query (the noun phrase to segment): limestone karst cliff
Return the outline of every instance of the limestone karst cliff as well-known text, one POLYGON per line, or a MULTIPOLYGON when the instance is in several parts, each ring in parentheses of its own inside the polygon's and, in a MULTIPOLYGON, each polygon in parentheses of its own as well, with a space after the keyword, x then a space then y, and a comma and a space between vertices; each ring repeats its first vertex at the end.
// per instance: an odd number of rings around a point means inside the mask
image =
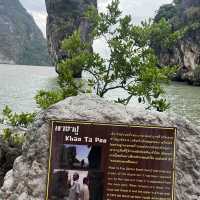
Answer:
POLYGON ((179 67, 176 77, 176 80, 182 81, 186 81, 194 85, 200 85, 200 22, 199 24, 200 18, 200 0, 174 0, 174 3, 161 6, 161 7, 156 16, 155 21, 159 20, 163 17, 169 21, 174 31, 184 30, 185 32, 183 37, 179 40, 178 40, 174 46, 170 48, 166 48, 156 49, 157 54, 162 65, 178 65, 179 67))
POLYGON ((14 64, 33 65, 50 65, 47 47, 46 41, 43 36, 41 31, 37 26, 32 17, 25 9, 18 0, 0 0, 0 63, 14 64))
POLYGON ((64 58, 67 56, 66 55, 60 48, 61 41, 66 37, 70 35, 71 35, 74 30, 80 29, 82 38, 83 39, 89 42, 91 39, 89 36, 90 29, 91 29, 89 24, 85 18, 84 19, 84 14, 88 6, 92 5, 96 7, 97 5, 97 0, 45 0, 48 14, 47 27, 47 35, 49 52, 55 63, 60 59, 64 58))

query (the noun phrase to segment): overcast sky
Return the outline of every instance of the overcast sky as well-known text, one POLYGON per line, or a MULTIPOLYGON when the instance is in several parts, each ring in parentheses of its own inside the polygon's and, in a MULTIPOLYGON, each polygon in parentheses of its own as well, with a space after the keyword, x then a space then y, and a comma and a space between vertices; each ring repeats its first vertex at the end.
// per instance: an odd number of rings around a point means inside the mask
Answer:
MULTIPOLYGON (((125 14, 131 14, 134 22, 139 23, 140 21, 150 17, 154 17, 156 10, 158 10, 159 6, 166 3, 170 3, 173 1, 171 0, 120 0, 121 4, 120 6, 122 10, 123 10, 125 14)), ((45 36, 46 28, 46 18, 47 16, 45 6, 45 0, 20 0, 23 5, 34 18, 36 22, 44 34, 45 36)), ((98 0, 98 6, 100 10, 104 10, 108 2, 111 2, 111 0, 98 0)))

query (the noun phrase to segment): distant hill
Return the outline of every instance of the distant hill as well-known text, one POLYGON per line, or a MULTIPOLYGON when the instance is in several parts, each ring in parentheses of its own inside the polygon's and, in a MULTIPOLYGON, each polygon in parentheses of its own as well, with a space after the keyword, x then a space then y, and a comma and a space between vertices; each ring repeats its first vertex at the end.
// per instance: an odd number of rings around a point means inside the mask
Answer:
POLYGON ((19 0, 0 0, 0 63, 14 64, 31 65, 51 65, 50 61, 47 48, 47 43, 40 30, 35 23, 33 18, 20 3, 19 0))

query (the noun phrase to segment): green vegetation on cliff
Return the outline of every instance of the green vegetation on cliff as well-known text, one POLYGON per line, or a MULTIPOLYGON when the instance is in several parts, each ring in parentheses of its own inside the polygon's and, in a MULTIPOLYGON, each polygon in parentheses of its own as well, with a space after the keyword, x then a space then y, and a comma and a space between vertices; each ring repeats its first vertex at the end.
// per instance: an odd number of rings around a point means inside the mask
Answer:
POLYGON ((170 46, 166 46, 162 44, 162 41, 157 40, 156 42, 152 41, 151 46, 155 49, 156 53, 159 58, 159 62, 161 66, 170 65, 175 65, 179 66, 176 76, 176 80, 185 81, 191 84, 196 85, 200 85, 199 71, 200 61, 200 16, 200 0, 174 0, 173 4, 167 4, 160 7, 154 20, 155 23, 157 23, 161 20, 166 20, 170 24, 171 30, 173 34, 177 34, 178 40, 174 44, 170 46))
POLYGON ((200 27, 200 2, 198 3, 195 2, 197 1, 191 0, 189 5, 187 4, 187 0, 173 0, 175 1, 171 4, 168 4, 161 6, 154 20, 156 22, 158 22, 163 18, 169 21, 172 26, 173 26, 173 30, 176 30, 185 29, 185 33, 187 33, 187 31, 196 30, 200 27))
MULTIPOLYGON (((47 34, 48 46, 51 57, 52 58, 54 63, 57 64, 57 61, 62 59, 63 57, 67 57, 67 55, 62 51, 61 46, 61 41, 66 37, 70 36, 75 30, 80 29, 81 35, 81 36, 85 41, 90 42, 93 40, 89 36, 89 34, 91 30, 91 28, 87 20, 85 19, 84 14, 88 7, 88 6, 92 5, 96 7, 97 7, 97 0, 46 0, 45 2, 48 15, 47 22, 47 34)), ((80 77, 80 73, 79 73, 75 76, 80 77)))
POLYGON ((2 137, 5 142, 9 142, 10 144, 14 144, 19 145, 23 143, 25 136, 25 135, 22 130, 26 129, 34 120, 36 116, 36 113, 22 113, 18 114, 13 112, 11 108, 7 106, 5 106, 2 113, 3 117, 1 120, 1 122, 12 128, 7 128, 3 129, 3 132, 2 137))

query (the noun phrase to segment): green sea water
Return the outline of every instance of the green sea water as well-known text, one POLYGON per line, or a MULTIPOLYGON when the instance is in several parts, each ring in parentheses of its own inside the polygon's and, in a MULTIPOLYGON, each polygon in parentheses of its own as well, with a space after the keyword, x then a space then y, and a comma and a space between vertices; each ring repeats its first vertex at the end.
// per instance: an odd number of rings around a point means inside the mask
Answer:
MULTIPOLYGON (((0 67, 0 112, 4 107, 5 105, 9 105, 14 111, 19 112, 29 112, 38 110, 36 103, 35 105, 34 97, 36 93, 39 89, 50 89, 56 85, 56 79, 57 75, 53 67, 26 66, 8 65, 1 64, 0 67)), ((166 95, 171 104, 170 112, 175 112, 187 118, 192 122, 200 126, 200 87, 196 87, 190 86, 184 83, 177 83, 173 82, 170 86, 165 86, 167 93, 166 95)), ((112 99, 122 91, 116 91, 108 94, 106 98, 112 99)), ((133 105, 138 103, 133 101, 133 105)), ((123 92, 119 95, 123 96, 123 92)))

